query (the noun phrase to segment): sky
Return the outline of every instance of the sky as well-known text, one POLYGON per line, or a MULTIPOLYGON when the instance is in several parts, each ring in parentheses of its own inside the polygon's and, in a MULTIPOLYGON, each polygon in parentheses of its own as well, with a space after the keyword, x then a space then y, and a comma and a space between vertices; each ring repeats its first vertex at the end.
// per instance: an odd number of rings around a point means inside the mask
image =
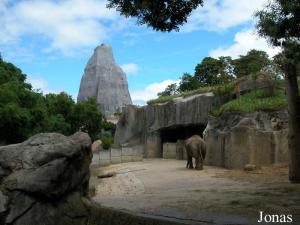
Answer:
POLYGON ((3 60, 16 64, 27 76, 27 80, 35 89, 39 89, 45 93, 57 93, 64 91, 72 96, 76 101, 82 75, 87 62, 96 47, 102 43, 112 46, 115 59, 125 72, 127 76, 131 98, 135 104, 144 105, 146 101, 157 97, 157 93, 163 91, 167 85, 178 81, 184 72, 193 74, 195 66, 205 57, 231 56, 235 58, 246 53, 252 49, 265 50, 271 57, 280 51, 268 45, 267 41, 256 34, 254 12, 264 7, 268 0, 204 0, 204 6, 193 11, 186 24, 181 27, 179 32, 164 33, 155 31, 145 25, 137 26, 135 18, 124 18, 114 9, 106 9, 106 0, 0 0, 0 50, 3 60))

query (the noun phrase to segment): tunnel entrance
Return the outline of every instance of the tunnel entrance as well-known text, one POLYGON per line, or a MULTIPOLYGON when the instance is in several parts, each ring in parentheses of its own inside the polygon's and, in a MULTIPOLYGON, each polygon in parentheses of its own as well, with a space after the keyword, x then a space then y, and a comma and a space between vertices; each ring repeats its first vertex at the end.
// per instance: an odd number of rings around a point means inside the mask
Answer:
POLYGON ((164 143, 175 143, 179 140, 184 140, 196 134, 202 137, 203 132, 206 127, 206 124, 194 124, 192 125, 184 125, 174 126, 166 128, 164 128, 160 130, 161 144, 161 157, 163 154, 163 147, 164 143))
POLYGON ((197 124, 197 125, 177 126, 166 128, 164 128, 160 130, 161 134, 161 139, 162 143, 167 142, 178 142, 176 141, 180 139, 184 140, 196 134, 201 136, 202 138, 202 134, 204 130, 206 127, 206 125, 202 124, 197 124))

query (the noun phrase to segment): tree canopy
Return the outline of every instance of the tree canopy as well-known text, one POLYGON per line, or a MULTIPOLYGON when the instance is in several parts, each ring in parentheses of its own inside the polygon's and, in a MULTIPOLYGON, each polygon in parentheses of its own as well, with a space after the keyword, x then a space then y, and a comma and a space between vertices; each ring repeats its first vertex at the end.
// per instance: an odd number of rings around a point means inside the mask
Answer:
POLYGON ((203 0, 154 0, 156 1, 148 0, 108 0, 108 8, 115 8, 123 15, 127 17, 137 17, 137 23, 141 25, 146 24, 151 27, 155 30, 161 31, 165 31, 169 32, 173 30, 179 30, 179 26, 185 23, 193 10, 199 6, 203 4, 203 0))
POLYGON ((299 16, 300 8, 300 2, 293 0, 274 0, 269 2, 269 4, 262 10, 257 12, 256 16, 258 19, 257 24, 257 28, 260 35, 269 39, 270 42, 275 46, 287 45, 291 42, 295 42, 299 44, 300 40, 300 25, 299 27, 300 19, 300 14, 299 16))
POLYGON ((229 56, 222 56, 218 58, 209 57, 205 57, 202 61, 195 66, 195 71, 193 75, 188 73, 184 73, 181 78, 178 88, 176 84, 169 85, 164 91, 158 94, 158 96, 165 96, 178 94, 184 92, 195 90, 200 87, 207 86, 211 86, 227 84, 237 78, 250 75, 256 75, 267 71, 273 73, 271 74, 280 73, 276 69, 276 60, 271 60, 266 52, 252 49, 245 55, 240 55, 237 59, 233 59, 229 56))
POLYGON ((69 95, 63 92, 58 94, 50 94, 44 95, 41 93, 33 90, 31 85, 26 82, 26 76, 21 70, 10 63, 4 61, 0 57, 0 144, 7 144, 20 142, 33 135, 40 132, 57 132, 68 135, 80 130, 87 132, 94 139, 98 137, 102 129, 114 132, 116 126, 107 122, 98 109, 97 103, 95 99, 90 99, 84 102, 75 103, 69 95))
POLYGON ((176 95, 178 92, 177 88, 178 90, 178 88, 176 83, 175 83, 168 85, 163 92, 158 93, 158 96, 167 96, 176 95))
POLYGON ((237 77, 240 77, 245 76, 250 74, 254 74, 260 72, 271 63, 269 57, 266 52, 253 49, 254 50, 249 51, 246 55, 241 55, 238 59, 234 60, 234 72, 237 77))

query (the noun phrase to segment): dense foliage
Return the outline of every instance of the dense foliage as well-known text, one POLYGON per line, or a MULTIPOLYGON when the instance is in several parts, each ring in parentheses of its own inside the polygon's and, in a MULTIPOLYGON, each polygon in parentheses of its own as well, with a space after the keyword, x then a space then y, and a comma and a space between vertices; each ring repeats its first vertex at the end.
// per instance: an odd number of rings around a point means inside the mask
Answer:
POLYGON ((5 144, 20 142, 33 135, 40 132, 57 132, 68 135, 80 130, 87 132, 94 139, 98 136, 102 129, 113 133, 115 129, 115 125, 107 122, 100 112, 95 99, 90 99, 84 102, 75 103, 71 97, 63 92, 59 94, 48 94, 44 96, 43 94, 33 90, 31 85, 26 82, 26 75, 19 69, 12 64, 4 61, 0 57, 0 143, 5 144))
POLYGON ((123 15, 127 17, 137 17, 137 23, 140 25, 146 24, 154 29, 154 30, 165 31, 179 30, 179 26, 185 23, 187 19, 191 12, 203 3, 203 0, 154 0, 156 1, 148 0, 108 0, 109 4, 108 5, 109 8, 115 8, 123 15))
POLYGON ((175 84, 170 85, 162 92, 158 94, 160 98, 164 96, 172 96, 183 95, 187 92, 195 91, 200 89, 201 91, 205 89, 204 87, 217 86, 225 86, 235 80, 249 75, 253 75, 254 76, 266 72, 275 74, 280 74, 276 69, 276 65, 275 61, 269 59, 269 57, 266 52, 262 51, 255 50, 251 50, 245 55, 240 55, 237 59, 233 59, 228 56, 223 56, 218 58, 218 59, 210 57, 205 57, 200 63, 196 65, 194 75, 184 73, 181 78, 179 85, 175 84))

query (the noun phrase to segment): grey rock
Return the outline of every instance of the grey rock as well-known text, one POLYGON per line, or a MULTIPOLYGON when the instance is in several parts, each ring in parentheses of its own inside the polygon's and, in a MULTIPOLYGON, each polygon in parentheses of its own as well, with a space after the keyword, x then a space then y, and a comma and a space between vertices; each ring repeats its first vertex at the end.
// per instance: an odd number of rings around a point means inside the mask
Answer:
POLYGON ((5 195, 0 191, 0 213, 2 213, 6 211, 7 209, 8 197, 5 195))
POLYGON ((88 216, 88 211, 82 202, 81 198, 88 195, 88 184, 90 175, 89 170, 92 155, 91 148, 91 139, 87 134, 80 132, 68 137, 63 135, 54 133, 37 134, 23 143, 0 147, 0 169, 2 178, 0 185, 0 220, 1 224, 24 225, 43 224, 47 225, 62 224, 66 225, 70 224, 79 225, 85 224, 88 216), (7 211, 4 215, 1 213, 7 211))
POLYGON ((99 107, 100 111, 106 116, 110 116, 116 113, 121 112, 122 108, 127 105, 132 104, 131 98, 128 89, 128 85, 125 73, 122 70, 116 63, 114 59, 111 46, 106 45, 102 44, 94 50, 94 53, 87 63, 81 82, 78 96, 77 100, 82 101, 86 100, 91 97, 96 97, 99 107))
POLYGON ((251 91, 257 89, 255 90, 262 89, 266 89, 270 87, 270 80, 267 79, 263 77, 260 77, 256 79, 252 78, 254 77, 248 76, 246 78, 239 83, 240 93, 243 94, 244 94, 251 91))
POLYGON ((220 117, 216 118, 210 117, 205 133, 205 138, 207 149, 206 163, 207 165, 224 167, 230 169, 242 169, 249 168, 245 165, 255 165, 257 166, 281 163, 288 163, 288 129, 287 131, 288 116, 287 111, 283 111, 267 112, 262 111, 251 113, 223 113, 220 117), (278 126, 274 127, 272 120, 280 121, 280 129, 278 126))
POLYGON ((99 153, 102 149, 102 141, 101 140, 97 140, 93 142, 92 147, 92 152, 95 153, 99 153))
POLYGON ((247 164, 244 166, 244 170, 247 171, 253 171, 257 169, 257 166, 253 164, 247 164))

